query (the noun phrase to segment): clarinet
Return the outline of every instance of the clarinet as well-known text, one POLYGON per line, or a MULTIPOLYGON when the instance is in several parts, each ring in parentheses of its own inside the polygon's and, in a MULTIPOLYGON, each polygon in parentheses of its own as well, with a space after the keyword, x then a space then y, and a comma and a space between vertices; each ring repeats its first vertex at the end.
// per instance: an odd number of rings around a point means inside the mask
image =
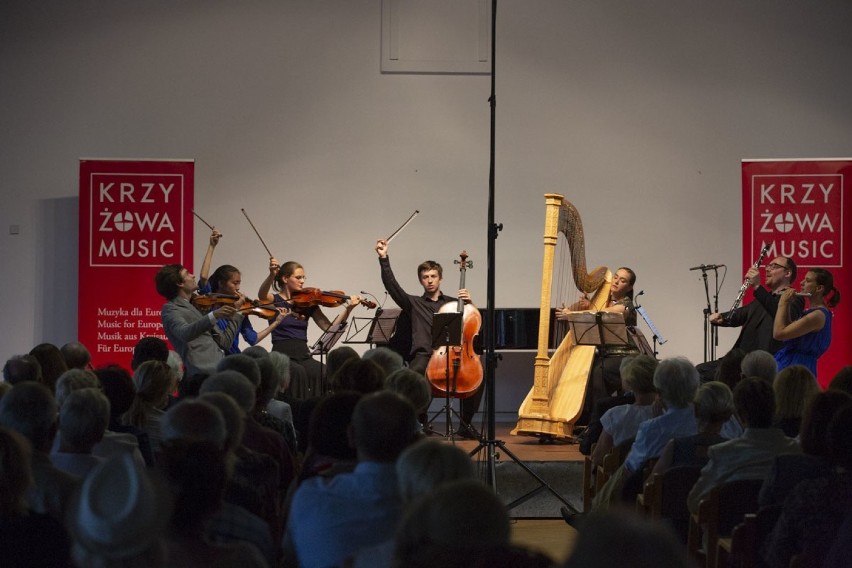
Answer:
MULTIPOLYGON (((739 307, 745 294, 750 286, 750 281, 746 279, 739 290, 738 294, 731 308, 728 312, 725 321, 729 323, 733 316, 733 312, 739 307)), ((752 267, 759 268, 763 260, 768 252, 770 247, 770 243, 765 243, 761 250, 757 260, 752 267)))

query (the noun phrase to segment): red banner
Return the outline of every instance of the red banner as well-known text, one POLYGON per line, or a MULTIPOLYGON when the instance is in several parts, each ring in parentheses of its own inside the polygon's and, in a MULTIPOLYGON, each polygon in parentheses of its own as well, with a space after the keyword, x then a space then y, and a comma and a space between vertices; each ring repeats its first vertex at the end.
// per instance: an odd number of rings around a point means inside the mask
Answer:
POLYGON ((80 162, 78 338, 91 352, 93 366, 116 363, 129 369, 133 348, 140 337, 156 336, 166 340, 160 319, 160 309, 164 301, 155 291, 154 276, 162 265, 174 263, 192 267, 194 161, 84 160, 80 162))
POLYGON ((852 338, 852 268, 845 258, 844 219, 852 219, 852 205, 846 194, 852 179, 852 158, 816 160, 764 160, 742 161, 743 216, 743 263, 744 271, 753 264, 764 243, 770 243, 767 260, 779 255, 792 258, 799 268, 797 279, 792 285, 797 288, 808 267, 826 268, 833 274, 836 288, 841 292, 843 301, 834 309, 831 347, 818 361, 818 379, 823 388, 843 366, 852 364, 849 349, 852 338))

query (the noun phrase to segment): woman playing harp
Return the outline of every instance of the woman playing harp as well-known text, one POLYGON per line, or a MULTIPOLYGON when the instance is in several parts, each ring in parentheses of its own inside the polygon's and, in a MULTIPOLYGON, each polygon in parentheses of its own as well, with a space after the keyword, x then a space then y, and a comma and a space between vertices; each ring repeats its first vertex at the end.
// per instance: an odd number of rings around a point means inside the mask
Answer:
MULTIPOLYGON (((623 269, 616 281, 613 296, 613 276, 605 267, 598 267, 590 272, 586 270, 583 229, 579 214, 575 207, 558 194, 546 194, 544 245, 538 350, 536 356, 533 387, 520 407, 518 424, 513 433, 520 434, 572 437, 574 423, 578 421, 583 410, 587 387, 596 352, 593 345, 578 345, 569 329, 550 357, 550 318, 555 301, 552 293, 554 272, 560 280, 562 272, 554 269, 555 250, 562 236, 570 255, 571 270, 574 284, 584 297, 571 307, 597 312, 606 310, 623 312, 635 318, 627 304, 628 291, 632 292, 629 274, 623 269)), ((557 309, 559 319, 568 318, 564 306, 557 309)))

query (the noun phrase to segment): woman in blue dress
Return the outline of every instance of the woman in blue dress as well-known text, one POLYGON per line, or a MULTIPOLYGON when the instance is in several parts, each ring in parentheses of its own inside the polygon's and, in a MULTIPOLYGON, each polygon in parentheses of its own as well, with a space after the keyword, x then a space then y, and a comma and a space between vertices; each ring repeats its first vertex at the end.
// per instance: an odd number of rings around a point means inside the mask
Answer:
POLYGON ((792 322, 789 313, 789 305, 797 293, 792 288, 785 291, 781 296, 773 327, 773 337, 784 342, 783 346, 775 355, 779 371, 791 365, 798 364, 806 367, 816 376, 817 359, 828 349, 831 341, 831 330, 832 314, 828 309, 836 306, 840 300, 840 293, 834 286, 832 273, 821 268, 811 268, 801 283, 801 295, 807 297, 809 305, 800 318, 792 322))

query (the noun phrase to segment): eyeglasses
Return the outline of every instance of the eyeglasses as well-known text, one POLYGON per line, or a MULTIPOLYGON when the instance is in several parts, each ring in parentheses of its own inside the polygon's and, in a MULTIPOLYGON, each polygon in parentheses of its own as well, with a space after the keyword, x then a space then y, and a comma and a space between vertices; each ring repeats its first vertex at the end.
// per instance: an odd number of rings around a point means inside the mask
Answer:
POLYGON ((767 270, 772 270, 779 269, 788 270, 788 266, 780 265, 775 263, 771 263, 765 266, 767 270))

